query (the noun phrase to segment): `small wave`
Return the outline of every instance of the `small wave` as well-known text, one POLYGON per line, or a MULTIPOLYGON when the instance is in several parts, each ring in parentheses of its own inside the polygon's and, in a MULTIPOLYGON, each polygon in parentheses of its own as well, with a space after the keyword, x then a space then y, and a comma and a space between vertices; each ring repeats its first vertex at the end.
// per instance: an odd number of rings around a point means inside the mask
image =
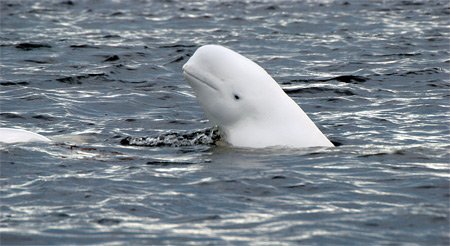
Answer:
POLYGON ((110 62, 119 60, 121 58, 117 55, 113 55, 105 57, 105 60, 102 62, 110 62))
POLYGON ((123 145, 141 146, 152 147, 180 147, 184 146, 207 145, 215 145, 221 138, 219 131, 217 127, 209 128, 190 132, 173 132, 165 133, 161 135, 154 137, 132 137, 130 136, 123 139, 119 142, 123 145))
POLYGON ((47 44, 35 43, 20 43, 15 46, 18 49, 29 51, 30 50, 44 48, 51 48, 53 47, 47 44))
POLYGON ((91 79, 97 79, 106 81, 107 79, 107 75, 104 73, 93 73, 91 74, 82 75, 74 76, 64 77, 56 79, 57 82, 68 84, 81 84, 85 81, 91 79))
POLYGON ((12 113, 6 112, 4 113, 0 113, 0 118, 9 119, 25 119, 25 117, 23 117, 23 116, 16 113, 12 113))
POLYGON ((444 71, 442 68, 438 67, 433 67, 431 68, 426 68, 417 70, 407 71, 401 71, 383 74, 375 74, 373 75, 374 77, 379 76, 398 76, 403 77, 419 75, 428 75, 435 74, 444 73, 444 71))
POLYGON ((27 82, 22 81, 20 82, 13 82, 9 81, 7 82, 1 82, 0 85, 3 86, 14 86, 16 85, 21 86, 25 86, 30 84, 27 82))
POLYGON ((192 48, 197 47, 197 45, 191 44, 170 44, 168 45, 164 45, 158 47, 160 48, 192 48))
POLYGON ((326 88, 322 87, 308 87, 306 88, 283 88, 283 89, 288 95, 295 94, 312 94, 330 92, 343 96, 350 96, 357 95, 349 89, 326 88))
POLYGON ((318 82, 338 81, 340 82, 349 83, 355 84, 362 83, 363 83, 370 79, 369 78, 361 76, 349 75, 343 75, 339 76, 330 78, 322 79, 294 79, 284 83, 283 84, 301 83, 318 82))
POLYGON ((75 45, 71 45, 68 47, 75 49, 89 48, 92 49, 99 49, 99 47, 91 45, 85 44, 73 44, 75 45))

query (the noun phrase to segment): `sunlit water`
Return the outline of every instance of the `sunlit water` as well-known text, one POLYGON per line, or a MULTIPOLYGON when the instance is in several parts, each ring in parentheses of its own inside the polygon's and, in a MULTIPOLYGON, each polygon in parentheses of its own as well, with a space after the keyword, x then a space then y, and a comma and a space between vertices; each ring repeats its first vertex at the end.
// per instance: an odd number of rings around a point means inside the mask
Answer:
POLYGON ((450 6, 447 0, 425 1, 303 1, 299 2, 245 1, 22 1, 4 0, 0 2, 1 32, 0 121, 2 127, 15 127, 34 131, 56 140, 57 144, 46 145, 38 144, 1 146, 1 206, 0 241, 1 245, 22 244, 147 244, 297 244, 312 245, 335 244, 390 244, 449 245, 449 81, 449 24, 450 6), (121 145, 123 138, 157 137, 211 129, 189 86, 182 80, 181 67, 199 46, 212 43, 225 45, 247 56, 265 68, 339 147, 328 149, 272 149, 252 150, 207 144, 148 146, 121 145))

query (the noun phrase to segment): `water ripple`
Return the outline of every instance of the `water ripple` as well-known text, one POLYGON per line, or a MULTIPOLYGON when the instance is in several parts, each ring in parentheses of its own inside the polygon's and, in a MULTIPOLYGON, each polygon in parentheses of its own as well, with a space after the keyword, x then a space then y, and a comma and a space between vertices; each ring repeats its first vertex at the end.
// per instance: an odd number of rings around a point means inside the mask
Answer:
POLYGON ((0 170, 1 196, 0 241, 4 245, 23 244, 251 244, 258 243, 288 245, 293 244, 319 245, 328 244, 419 244, 448 245, 450 184, 449 179, 449 112, 448 25, 449 3, 445 1, 307 1, 297 2, 239 1, 70 1, 48 0, 35 2, 6 0, 0 2, 0 52, 0 123, 2 127, 17 127, 41 133, 55 140, 56 144, 0 145, 0 170), (192 91, 182 78, 181 67, 199 46, 212 43, 225 45, 244 54, 264 67, 332 140, 340 145, 336 148, 297 150, 269 149, 260 150, 240 149, 199 141, 205 144, 174 144, 196 139, 195 129, 211 129, 192 91), (130 135, 135 140, 147 136, 158 143, 151 146, 124 146, 119 142, 130 135))

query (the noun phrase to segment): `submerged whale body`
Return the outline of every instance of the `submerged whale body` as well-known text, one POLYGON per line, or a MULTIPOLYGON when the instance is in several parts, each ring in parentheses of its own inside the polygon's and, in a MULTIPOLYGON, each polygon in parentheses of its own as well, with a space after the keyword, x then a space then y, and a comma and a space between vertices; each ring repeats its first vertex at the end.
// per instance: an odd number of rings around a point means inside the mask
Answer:
POLYGON ((20 129, 6 128, 0 128, 0 143, 12 144, 17 143, 38 142, 50 142, 51 140, 39 134, 24 130, 20 129))
POLYGON ((192 88, 207 117, 211 122, 219 127, 223 139, 230 144, 237 147, 261 148, 278 146, 299 148, 308 147, 330 147, 334 146, 305 113, 282 89, 274 79, 261 67, 247 58, 227 48, 217 45, 207 45, 199 48, 183 67, 183 74, 188 83, 192 88))

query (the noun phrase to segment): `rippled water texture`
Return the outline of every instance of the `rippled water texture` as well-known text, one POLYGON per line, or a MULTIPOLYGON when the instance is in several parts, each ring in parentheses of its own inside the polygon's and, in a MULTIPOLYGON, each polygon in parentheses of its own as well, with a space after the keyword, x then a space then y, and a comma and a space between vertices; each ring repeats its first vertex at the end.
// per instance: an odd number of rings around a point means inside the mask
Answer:
POLYGON ((31 1, 1 0, 1 32, 0 121, 2 127, 16 127, 34 131, 56 140, 58 144, 1 146, 1 211, 0 232, 2 245, 23 244, 172 244, 291 244, 316 245, 331 244, 354 245, 372 244, 449 245, 449 226, 449 21, 450 8, 448 0, 380 1, 192 1, 114 1, 110 0, 82 1, 31 1), (121 140, 127 137, 162 136, 211 128, 189 87, 182 79, 181 67, 199 46, 212 43, 225 45, 249 57, 267 70, 339 147, 328 149, 288 150, 274 149, 252 150, 209 145, 143 147, 121 145, 121 140))

